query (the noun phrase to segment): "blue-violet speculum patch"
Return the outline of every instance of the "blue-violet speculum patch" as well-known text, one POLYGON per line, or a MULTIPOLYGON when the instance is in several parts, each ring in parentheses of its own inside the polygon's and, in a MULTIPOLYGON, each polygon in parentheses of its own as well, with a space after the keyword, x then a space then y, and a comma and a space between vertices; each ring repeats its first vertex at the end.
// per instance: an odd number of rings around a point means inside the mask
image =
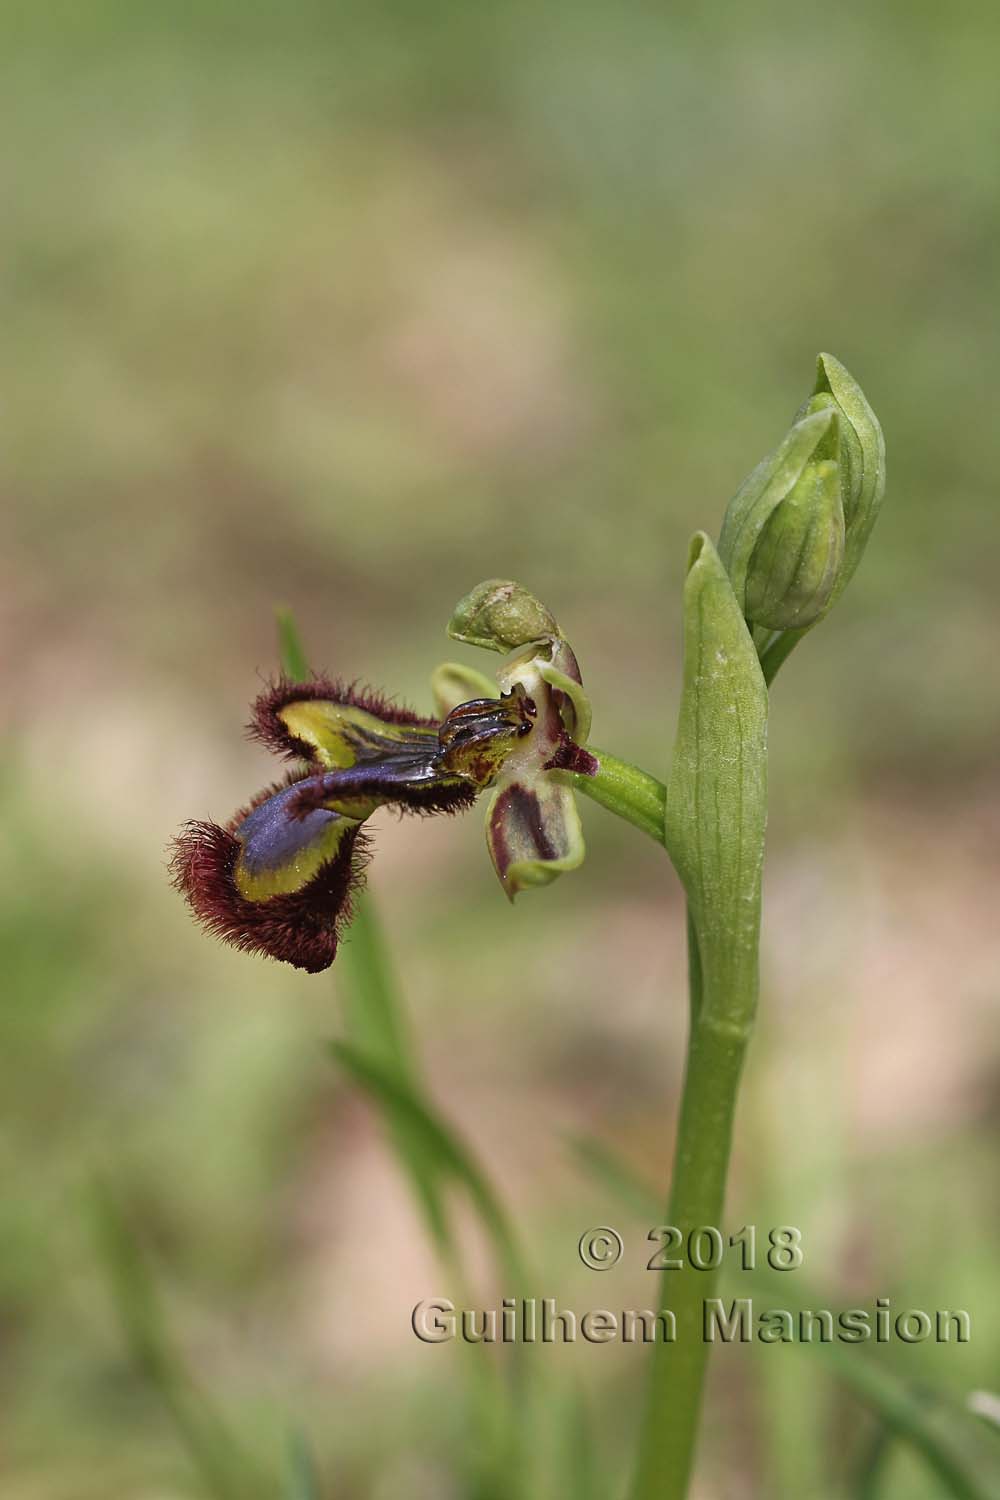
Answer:
POLYGON ((367 820, 381 805, 424 814, 465 810, 486 789, 492 793, 487 812, 487 843, 499 880, 511 900, 521 889, 545 884, 582 863, 585 846, 568 773, 594 775, 599 765, 584 747, 590 730, 590 709, 574 654, 547 610, 518 584, 494 580, 481 585, 461 601, 448 628, 452 638, 513 656, 496 673, 496 683, 465 665, 445 664, 433 674, 437 717, 422 717, 370 692, 316 675, 305 683, 279 678, 255 701, 250 735, 295 765, 283 779, 268 787, 224 826, 209 822, 189 822, 176 840, 172 860, 173 880, 204 927, 244 951, 264 954, 314 973, 331 965, 368 857, 367 820))

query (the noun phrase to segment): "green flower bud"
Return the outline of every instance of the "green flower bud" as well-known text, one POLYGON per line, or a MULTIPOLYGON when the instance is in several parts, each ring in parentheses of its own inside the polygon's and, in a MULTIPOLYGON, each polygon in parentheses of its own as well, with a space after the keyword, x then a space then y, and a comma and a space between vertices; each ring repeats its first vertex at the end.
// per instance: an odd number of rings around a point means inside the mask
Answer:
POLYGON ((504 654, 531 643, 560 637, 558 625, 549 611, 527 590, 515 582, 493 579, 479 584, 458 603, 446 630, 451 639, 504 654))
POLYGON ((886 448, 879 422, 857 382, 831 354, 819 354, 815 386, 777 450, 757 466, 730 501, 717 549, 745 617, 753 629, 766 681, 770 682, 799 641, 837 602, 855 572, 870 537, 886 488, 886 448))
POLYGON ((844 559, 845 525, 842 505, 840 467, 832 458, 808 464, 790 493, 772 512, 764 526, 751 557, 746 583, 745 606, 747 620, 775 631, 803 627, 815 622, 829 605, 844 559))
POLYGON ((880 425, 858 384, 840 362, 825 352, 818 357, 816 385, 778 449, 759 464, 737 493, 727 510, 718 549, 744 615, 754 629, 765 680, 769 683, 800 639, 833 606, 858 566, 881 505, 885 486, 885 447, 880 425))
MULTIPOLYGON (((811 468, 833 463, 837 455, 839 416, 834 408, 824 407, 801 417, 795 422, 776 451, 757 466, 734 497, 727 510, 718 547, 719 556, 729 574, 733 589, 745 617, 753 622, 748 595, 748 582, 753 562, 772 517, 794 493, 811 468)), ((792 554, 783 558, 778 571, 786 581, 796 574, 799 565, 797 535, 801 541, 803 528, 800 511, 815 487, 807 481, 791 514, 775 526, 766 550, 768 557, 775 542, 787 533, 792 554)), ((753 598, 758 606, 766 593, 769 614, 777 609, 777 600, 767 576, 777 567, 773 558, 768 568, 754 567, 753 598)), ((808 569, 812 573, 825 568, 813 562, 808 569)))

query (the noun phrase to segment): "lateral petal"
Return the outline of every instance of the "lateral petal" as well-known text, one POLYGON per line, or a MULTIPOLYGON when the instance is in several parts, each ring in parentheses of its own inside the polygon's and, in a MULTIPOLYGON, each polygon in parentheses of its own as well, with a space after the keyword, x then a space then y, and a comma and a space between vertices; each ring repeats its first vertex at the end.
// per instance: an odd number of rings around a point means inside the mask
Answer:
POLYGON ((555 774, 549 773, 530 780, 512 779, 502 782, 494 794, 487 812, 486 828, 488 848, 503 889, 511 901, 521 890, 548 884, 564 872, 577 868, 584 859, 585 847, 580 819, 572 790, 557 780, 555 774))
POLYGON ((354 685, 317 677, 305 685, 280 677, 255 701, 248 733, 285 758, 304 759, 328 769, 348 767, 392 750, 407 749, 416 751, 436 745, 437 721, 422 717, 373 692, 359 689, 354 685))

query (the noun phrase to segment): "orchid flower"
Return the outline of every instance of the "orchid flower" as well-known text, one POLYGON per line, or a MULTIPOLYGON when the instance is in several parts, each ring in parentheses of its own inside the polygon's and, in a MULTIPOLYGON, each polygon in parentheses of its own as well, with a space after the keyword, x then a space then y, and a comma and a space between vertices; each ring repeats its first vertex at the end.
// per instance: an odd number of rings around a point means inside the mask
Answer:
POLYGON ((452 663, 439 667, 432 678, 438 716, 425 718, 374 693, 318 675, 303 684, 283 677, 269 685, 253 705, 249 734, 295 766, 224 824, 190 821, 175 841, 171 866, 174 881, 204 928, 244 951, 264 954, 314 973, 332 964, 369 856, 366 821, 382 805, 423 814, 459 812, 470 807, 482 791, 493 790, 487 813, 487 843, 498 877, 508 898, 577 867, 585 856, 582 831, 569 776, 597 774, 598 760, 584 748, 591 716, 575 656, 549 612, 517 584, 490 580, 460 602, 448 630, 453 639, 516 655, 498 671, 496 684, 469 667, 452 663))

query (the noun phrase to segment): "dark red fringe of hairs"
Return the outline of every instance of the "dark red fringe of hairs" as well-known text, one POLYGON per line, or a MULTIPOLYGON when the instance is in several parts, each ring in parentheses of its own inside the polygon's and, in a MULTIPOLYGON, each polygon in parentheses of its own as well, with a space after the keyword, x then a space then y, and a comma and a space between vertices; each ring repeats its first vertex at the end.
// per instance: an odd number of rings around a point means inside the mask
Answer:
POLYGON ((298 892, 274 896, 264 901, 248 901, 235 886, 234 872, 241 845, 233 832, 255 807, 279 790, 288 782, 270 787, 236 815, 225 828, 207 821, 190 821, 173 843, 170 874, 175 887, 183 894, 200 924, 209 932, 245 952, 263 954, 314 974, 328 968, 335 958, 340 935, 352 915, 352 896, 363 885, 368 843, 359 828, 346 832, 336 855, 298 892))
POLYGON ((314 748, 293 737, 279 715, 280 710, 294 702, 320 700, 357 707, 387 722, 435 728, 439 720, 420 715, 373 690, 359 687, 356 682, 347 683, 320 675, 315 675, 305 682, 294 681, 284 676, 273 679, 253 703, 251 719, 247 727, 248 736, 285 758, 312 760, 315 754, 314 748))

